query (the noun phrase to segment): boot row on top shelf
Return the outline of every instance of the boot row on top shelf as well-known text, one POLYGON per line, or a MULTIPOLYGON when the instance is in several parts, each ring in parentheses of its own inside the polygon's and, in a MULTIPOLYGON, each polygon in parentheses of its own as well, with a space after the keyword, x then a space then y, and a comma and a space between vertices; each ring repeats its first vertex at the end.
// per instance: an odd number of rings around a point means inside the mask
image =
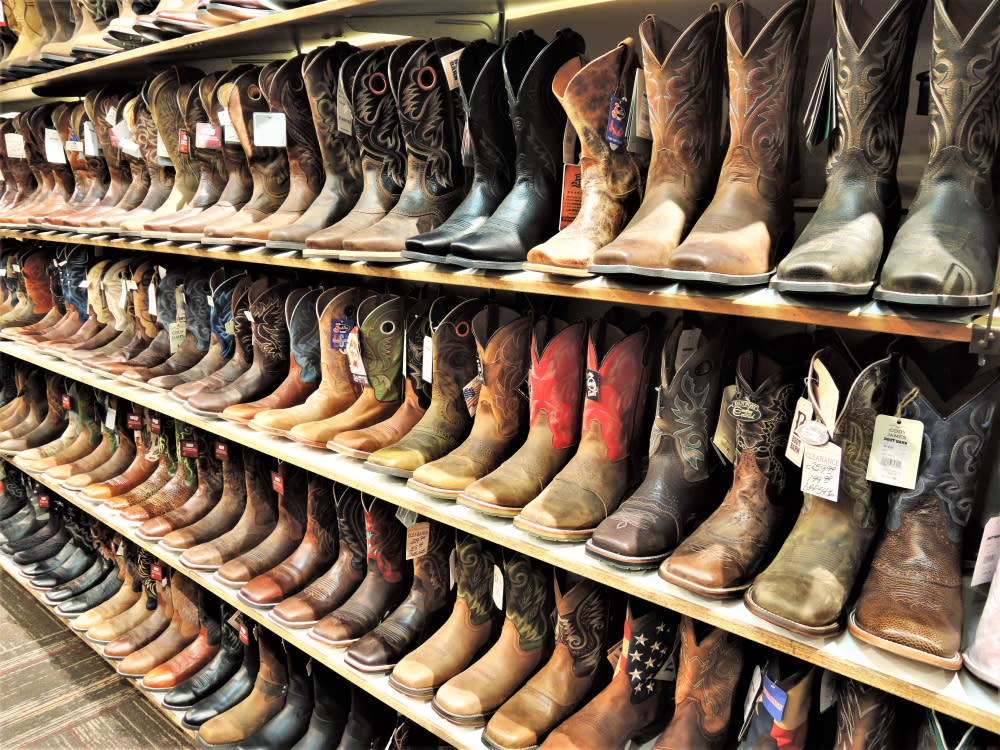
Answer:
MULTIPOLYGON (((530 269, 559 275, 634 274, 686 282, 739 286, 767 284, 788 292, 866 295, 881 274, 876 299, 920 305, 979 306, 990 299, 1000 237, 992 175, 999 142, 992 114, 1000 81, 1000 49, 995 43, 1000 5, 934 1, 934 42, 930 83, 931 153, 917 197, 902 223, 896 171, 922 0, 897 0, 882 18, 850 0, 836 0, 835 122, 826 194, 811 221, 795 241, 791 184, 798 174, 799 113, 812 11, 810 0, 792 0, 768 19, 741 1, 724 11, 715 5, 682 31, 651 15, 639 26, 639 35, 584 65, 584 40, 566 28, 548 42, 526 30, 497 47, 485 41, 415 40, 364 52, 342 43, 260 67, 245 65, 206 76, 192 68, 171 68, 132 92, 113 85, 87 94, 83 104, 45 105, 23 113, 0 129, 9 142, 0 164, 8 185, 0 206, 7 224, 218 244, 261 245, 322 257, 387 262, 415 259, 492 270, 530 269), (567 120, 579 138, 582 199, 578 215, 560 231, 560 165, 573 159, 562 138, 567 120), (651 156, 631 152, 623 141, 635 76, 642 76, 649 101, 651 156), (70 147, 67 165, 47 162, 44 130, 53 128, 70 147), (722 143, 726 59, 729 63, 729 145, 722 143)), ((64 159, 57 142, 52 159, 64 159)))
MULTIPOLYGON (((361 672, 390 673, 389 685, 410 699, 428 701, 441 717, 465 727, 484 727, 482 741, 490 750, 624 748, 630 740, 655 739, 655 750, 781 747, 789 749, 866 747, 878 735, 885 747, 951 748, 953 739, 986 740, 979 730, 907 704, 868 686, 843 679, 827 694, 817 668, 659 608, 624 597, 596 583, 556 571, 430 521, 423 548, 414 551, 412 586, 403 557, 407 532, 387 504, 303 474, 285 466, 278 506, 290 548, 302 534, 300 561, 334 567, 303 593, 272 609, 274 620, 297 627, 313 623, 284 621, 296 601, 302 614, 320 603, 315 592, 337 596, 357 585, 357 593, 310 632, 317 640, 346 648, 345 663, 361 672), (367 540, 368 575, 362 579, 367 540)), ((306 656, 268 631, 233 618, 234 611, 144 550, 111 535, 109 528, 47 495, 48 520, 38 506, 43 488, 14 468, 8 474, 0 508, 0 532, 8 538, 0 552, 10 554, 31 587, 45 592, 45 602, 116 662, 119 674, 137 679, 146 690, 165 691, 164 706, 184 712, 183 725, 197 730, 201 746, 307 750, 315 748, 382 748, 371 740, 391 728, 391 713, 358 689, 349 698, 342 682, 314 662, 309 681, 306 656)), ((246 508, 275 501, 259 478, 260 462, 246 455, 246 508)), ((239 454, 224 460, 221 505, 232 504, 239 454)), ((198 455, 199 492, 219 495, 220 481, 213 481, 210 456, 198 455)), ((292 567, 259 575, 239 592, 259 592, 261 582, 287 584, 292 567)), ((186 472, 177 453, 178 477, 186 472)))
MULTIPOLYGON (((556 310, 536 318, 500 304, 449 297, 419 300, 355 287, 318 288, 207 269, 181 273, 137 256, 99 262, 88 271, 83 248, 66 248, 52 258, 48 250, 29 250, 10 264, 20 301, 0 318, 0 335, 35 346, 89 370, 170 395, 196 414, 227 419, 258 430, 362 460, 373 471, 407 479, 410 488, 497 516, 513 518, 514 525, 546 540, 586 542, 588 552, 623 568, 659 567, 662 578, 709 598, 743 597, 753 614, 800 634, 822 637, 839 633, 856 581, 866 584, 849 618, 852 633, 880 647, 946 669, 960 669, 962 539, 973 512, 1000 391, 1000 368, 981 367, 957 345, 928 354, 919 347, 878 336, 848 346, 831 334, 739 343, 718 324, 682 316, 669 325, 615 308, 593 323, 563 321, 556 310), (896 414, 922 431, 909 480, 894 470, 904 457, 880 439, 872 461, 877 417, 896 414), (883 604, 905 598, 915 578, 921 605, 902 615, 883 604), (867 481, 870 463, 885 465, 880 481, 894 485, 886 507, 886 485, 867 481), (67 312, 60 314, 46 266, 57 273, 67 312), (715 444, 734 468, 731 476, 709 446, 717 418, 715 444), (802 424, 791 426, 805 375, 802 424), (864 565, 880 528, 883 534, 869 572, 864 565), (836 467, 823 483, 820 469, 833 452, 836 467), (655 409, 646 408, 651 377, 657 385, 655 409), (98 322, 104 304, 117 324, 98 322), (651 434, 647 467, 641 440, 651 434), (793 462, 813 468, 802 479, 793 462)), ((30 440, 0 441, 0 451, 19 451, 55 436, 49 423, 30 440)), ((37 383, 24 397, 43 413, 45 400, 37 383)), ((49 387, 50 423, 58 413, 58 394, 49 387)), ((976 672, 999 682, 996 664, 976 672)))

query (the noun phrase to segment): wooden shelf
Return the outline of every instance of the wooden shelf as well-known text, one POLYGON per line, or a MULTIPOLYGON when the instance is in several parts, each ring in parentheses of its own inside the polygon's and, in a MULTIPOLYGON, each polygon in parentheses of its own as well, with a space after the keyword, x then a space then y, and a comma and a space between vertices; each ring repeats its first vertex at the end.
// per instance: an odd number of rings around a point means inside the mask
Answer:
POLYGON ((612 276, 575 279, 527 271, 491 272, 418 262, 390 265, 361 262, 350 263, 298 257, 295 251, 276 252, 257 247, 235 250, 227 246, 203 246, 196 243, 181 244, 164 241, 132 241, 92 235, 0 229, 0 237, 25 240, 41 240, 110 248, 130 252, 147 252, 295 269, 459 287, 523 293, 661 309, 686 310, 723 315, 960 342, 971 342, 973 320, 983 314, 983 309, 947 310, 926 310, 892 306, 869 299, 842 301, 821 298, 805 301, 776 292, 766 287, 732 290, 639 280, 612 276))
POLYGON ((513 527, 509 520, 488 517, 458 504, 433 498, 408 488, 402 480, 370 471, 354 459, 290 441, 235 423, 198 417, 167 396, 96 375, 21 344, 1 342, 1 351, 191 424, 196 427, 414 511, 420 514, 630 594, 692 617, 915 702, 1000 733, 1000 692, 964 672, 952 673, 906 660, 862 643, 846 632, 836 637, 816 640, 802 637, 776 627, 752 615, 739 600, 727 602, 707 600, 661 580, 655 572, 625 572, 586 554, 582 544, 557 544, 543 541, 513 527))

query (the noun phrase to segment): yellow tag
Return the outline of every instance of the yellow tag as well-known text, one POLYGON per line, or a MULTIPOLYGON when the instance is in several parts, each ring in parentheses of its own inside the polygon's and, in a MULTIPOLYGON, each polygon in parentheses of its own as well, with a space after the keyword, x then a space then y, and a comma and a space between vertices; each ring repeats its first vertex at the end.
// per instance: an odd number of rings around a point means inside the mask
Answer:
POLYGON ((735 419, 729 413, 729 406, 735 398, 738 391, 736 385, 729 385, 722 392, 722 402, 717 425, 713 439, 713 443, 720 455, 730 463, 734 463, 736 456, 736 433, 737 427, 735 419))
POLYGON ((919 462, 924 426, 919 420, 897 418, 891 415, 877 415, 866 477, 870 481, 912 490, 915 486, 919 462))
POLYGON ((405 559, 409 560, 426 554, 429 546, 430 525, 427 521, 411 524, 407 529, 406 544, 406 554, 405 559))
POLYGON ((799 433, 801 427, 813 418, 813 409, 811 404, 806 398, 799 398, 796 406, 785 454, 787 459, 795 465, 801 468, 804 445, 799 433))
POLYGON ((180 321, 169 324, 170 352, 174 353, 178 350, 186 335, 186 324, 180 321))
POLYGON ((835 502, 838 498, 842 456, 841 448, 833 443, 827 443, 821 446, 806 445, 803 456, 801 488, 802 492, 835 502))

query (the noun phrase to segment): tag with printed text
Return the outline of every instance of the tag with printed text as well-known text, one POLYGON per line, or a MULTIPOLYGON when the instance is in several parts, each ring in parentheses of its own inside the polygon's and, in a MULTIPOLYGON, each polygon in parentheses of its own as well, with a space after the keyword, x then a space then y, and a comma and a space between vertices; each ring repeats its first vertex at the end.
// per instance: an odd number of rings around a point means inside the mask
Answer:
POLYGON ((922 444, 924 425, 919 420, 907 419, 899 419, 891 415, 877 415, 866 477, 870 481, 908 489, 915 487, 922 444))
POLYGON ((799 397, 792 420, 790 432, 785 453, 787 459, 796 466, 801 467, 804 444, 799 433, 799 429, 813 418, 813 408, 808 399, 799 397))

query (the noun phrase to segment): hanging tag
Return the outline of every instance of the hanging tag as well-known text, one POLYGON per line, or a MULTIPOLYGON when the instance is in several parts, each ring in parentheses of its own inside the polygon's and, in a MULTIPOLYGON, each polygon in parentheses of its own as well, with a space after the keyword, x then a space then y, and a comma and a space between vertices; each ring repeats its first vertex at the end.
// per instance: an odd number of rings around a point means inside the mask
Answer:
POLYGON ((429 547, 430 522, 423 522, 415 523, 407 527, 405 560, 408 560, 425 555, 429 547))
POLYGON ((57 130, 46 128, 44 131, 44 147, 46 158, 49 163, 62 164, 66 164, 66 158, 62 141, 57 130))
POLYGON ((821 446, 806 445, 803 455, 801 486, 802 493, 813 495, 834 502, 838 499, 842 454, 841 448, 832 442, 821 446))
POLYGON ((559 230, 561 231, 571 224, 578 214, 582 204, 583 193, 582 188, 582 174, 580 164, 566 164, 563 169, 562 189, 560 207, 559 230))
POLYGON ((180 129, 178 135, 178 149, 180 154, 190 154, 190 133, 185 129, 180 129))
POLYGON ((991 582, 995 574, 1000 558, 1000 516, 996 516, 986 523, 984 531, 972 577, 972 585, 977 586, 991 582))
POLYGON ((50 504, 50 496, 47 494, 42 494, 38 496, 38 503, 40 508, 48 508, 50 504))
POLYGON ((225 323, 224 329, 227 334, 231 335, 235 335, 235 321, 230 320, 225 323))
POLYGON ((222 127, 214 125, 210 123, 197 123, 195 130, 195 146, 200 149, 220 149, 222 141, 222 127))
POLYGON ((336 118, 338 131, 349 136, 353 135, 353 116, 350 95, 345 86, 338 86, 336 104, 336 118))
POLYGON ((228 444, 222 441, 215 441, 214 446, 214 452, 215 458, 225 461, 229 459, 228 448, 228 444))
POLYGON ((254 130, 253 139, 254 145, 258 147, 270 147, 285 148, 287 142, 285 117, 284 113, 264 112, 254 112, 253 117, 253 126, 254 130))
POLYGON ((8 158, 25 158, 25 149, 23 137, 17 133, 7 133, 5 136, 5 147, 8 158))
POLYGON ((284 494, 283 476, 277 471, 270 471, 272 488, 277 494, 282 495, 284 494))
POLYGON ((742 398, 734 398, 730 403, 726 410, 729 416, 737 422, 750 423, 756 422, 761 419, 762 413, 759 405, 748 399, 742 398))
POLYGON ((157 416, 150 416, 150 429, 152 434, 161 434, 162 430, 161 418, 157 416))
POLYGON ((349 367, 354 382, 364 387, 369 384, 363 361, 361 356, 360 347, 359 332, 356 325, 349 334, 346 349, 346 355, 348 359, 349 367))
MULTIPOLYGON (((119 142, 134 141, 133 135, 126 121, 122 120, 114 125, 109 132, 115 136, 119 142)), ((158 144, 158 152, 159 150, 159 142, 158 144)), ((113 142, 112 145, 116 145, 113 142)))
POLYGON ((100 153, 100 146, 93 123, 89 122, 84 122, 83 139, 83 151, 86 156, 98 156, 100 153))
POLYGON ((174 166, 164 141, 161 135, 157 132, 156 151, 157 163, 161 166, 174 166))
POLYGON ((645 87, 645 78, 641 68, 636 74, 633 85, 633 89, 626 129, 626 149, 630 152, 644 155, 648 157, 652 155, 652 136, 649 117, 649 105, 645 87))
POLYGON ((499 610, 503 611, 504 587, 504 579, 503 574, 499 565, 494 565, 493 575, 492 596, 494 603, 499 610))
POLYGON ((744 712, 744 721, 748 720, 752 713, 753 707, 762 688, 762 682, 763 674, 759 664, 754 670, 744 704, 743 710, 744 712))
POLYGON ((82 141, 71 140, 64 144, 65 151, 68 153, 82 153, 84 149, 84 145, 82 141))
POLYGON ((181 440, 181 457, 198 458, 200 454, 198 444, 196 441, 190 440, 181 440))
POLYGON ((765 708, 768 712, 776 721, 780 722, 783 716, 787 699, 787 694, 765 674, 762 680, 762 702, 765 708))
POLYGON ((254 319, 250 310, 248 309, 244 311, 244 315, 247 320, 252 323, 254 322, 254 319))
POLYGON ((242 612, 237 611, 227 620, 227 624, 235 630, 239 631, 243 618, 242 612))
POLYGON ((105 426, 110 430, 114 430, 116 423, 116 409, 112 407, 107 410, 105 421, 105 426))
POLYGON ((415 511, 399 506, 394 516, 402 523, 405 528, 408 528, 416 522, 418 518, 418 515, 415 511))
POLYGON ((891 415, 878 415, 876 417, 871 450, 866 475, 867 480, 911 490, 915 487, 922 444, 924 425, 918 420, 897 418, 891 415))
POLYGON ((830 135, 836 126, 836 108, 835 101, 836 73, 835 52, 831 49, 827 54, 819 72, 816 84, 810 96, 805 112, 803 122, 807 147, 811 150, 828 139, 830 135))
POLYGON ((679 337, 674 364, 674 369, 679 370, 697 350, 700 342, 701 334, 701 328, 690 328, 682 331, 679 337))
POLYGON ((483 382, 481 376, 477 374, 470 382, 463 387, 463 394, 469 415, 474 417, 478 407, 478 403, 483 382))
POLYGON ((668 656, 660 670, 653 679, 659 681, 675 682, 677 674, 676 667, 676 650, 668 656))
POLYGON ((606 129, 605 138, 612 150, 619 148, 625 141, 625 134, 629 111, 629 103, 627 98, 620 98, 613 95, 610 101, 608 120, 606 129))
POLYGON ((180 347, 186 336, 186 323, 182 321, 176 321, 168 325, 170 352, 175 353, 180 347))
POLYGON ((431 336, 425 336, 423 342, 422 373, 422 379, 428 383, 432 383, 433 365, 433 340, 431 336))
POLYGON ((819 711, 822 715, 836 704, 838 698, 837 681, 837 674, 829 670, 823 670, 820 683, 819 711))
POLYGON ((152 563, 150 567, 150 576, 152 580, 159 581, 163 581, 163 573, 161 565, 158 563, 152 563))
POLYGON ((813 415, 813 408, 808 399, 799 397, 794 414, 785 453, 786 458, 796 466, 801 467, 804 445, 799 433, 799 429, 809 422, 813 415))
POLYGON ((835 427, 839 402, 839 390, 829 372, 823 363, 817 359, 814 363, 814 371, 817 377, 816 395, 819 412, 828 433, 832 433, 835 427))
POLYGON ((5 15, 2 4, 0 4, 0 27, 6 27, 7 25, 5 15))
POLYGON ((466 121, 463 130, 461 145, 461 153, 462 165, 469 168, 474 167, 474 159, 471 150, 471 137, 468 119, 466 121))
POLYGON ((130 156, 137 159, 140 158, 140 151, 138 145, 133 141, 122 141, 118 143, 112 142, 112 146, 120 147, 121 151, 130 156))
POLYGON ((67 410, 71 409, 71 397, 67 394, 63 394, 61 399, 62 407, 67 410))
POLYGON ((206 297, 206 301, 209 307, 210 308, 214 309, 215 305, 213 297, 211 295, 207 295, 206 297))
POLYGON ((249 644, 249 630, 246 624, 241 621, 239 628, 239 639, 242 644, 247 645, 249 644))
POLYGON ((346 350, 348 345, 348 340, 354 325, 352 321, 347 319, 334 319, 331 324, 330 331, 330 345, 333 350, 342 352, 346 350))
POLYGON ((458 89, 459 84, 458 63, 464 49, 460 49, 442 57, 441 62, 450 91, 458 89))
POLYGON ((456 584, 456 563, 457 551, 456 549, 452 549, 449 556, 449 590, 454 588, 456 584))
POLYGON ((158 314, 158 309, 155 280, 150 283, 147 294, 148 306, 149 314, 155 318, 158 314))
POLYGON ((107 112, 105 116, 105 121, 108 125, 113 127, 116 123, 117 117, 117 107, 110 107, 107 112))
POLYGON ((222 109, 217 112, 217 118, 220 125, 224 126, 233 124, 229 113, 227 109, 222 109))
POLYGON ((729 407, 737 395, 738 390, 736 385, 730 385, 723 389, 720 411, 715 432, 712 440, 713 444, 720 456, 724 458, 728 463, 733 464, 736 458, 737 430, 737 421, 730 416, 729 407))
POLYGON ((120 540, 116 550, 116 556, 120 557, 124 556, 125 547, 124 540, 120 540))
POLYGON ((127 414, 127 428, 131 430, 140 430, 142 427, 142 419, 140 414, 132 412, 127 414))
POLYGON ((587 369, 585 376, 585 392, 587 400, 600 401, 600 373, 594 370, 587 369))

